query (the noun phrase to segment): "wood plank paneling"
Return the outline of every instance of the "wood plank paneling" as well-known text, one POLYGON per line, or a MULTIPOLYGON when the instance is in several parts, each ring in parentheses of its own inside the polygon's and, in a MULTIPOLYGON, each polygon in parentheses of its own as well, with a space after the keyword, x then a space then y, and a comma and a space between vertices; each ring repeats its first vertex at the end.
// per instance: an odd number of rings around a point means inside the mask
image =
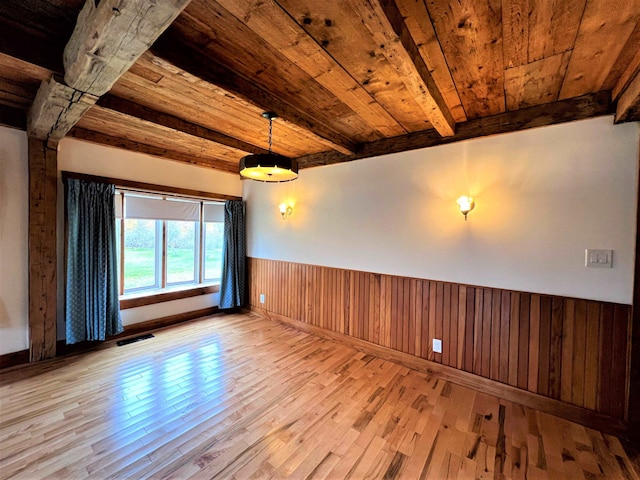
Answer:
POLYGON ((572 403, 578 405, 584 405, 584 389, 585 369, 586 347, 586 322, 587 302, 583 300, 579 300, 576 304, 575 315, 574 338, 574 343, 573 348, 574 352, 573 361, 573 374, 571 384, 572 403))
POLYGON ((504 384, 590 410, 624 421, 626 417, 628 340, 631 317, 631 306, 435 281, 252 258, 250 264, 250 300, 252 306, 332 332, 343 333, 357 339, 468 372, 504 384), (442 339, 443 353, 434 353, 431 343, 434 338, 442 339), (258 302, 262 292, 266 297, 265 305, 258 302))
POLYGON ((531 295, 523 292, 520 296, 519 331, 519 349, 518 372, 518 382, 517 386, 522 389, 527 389, 528 385, 529 345, 529 320, 531 295))

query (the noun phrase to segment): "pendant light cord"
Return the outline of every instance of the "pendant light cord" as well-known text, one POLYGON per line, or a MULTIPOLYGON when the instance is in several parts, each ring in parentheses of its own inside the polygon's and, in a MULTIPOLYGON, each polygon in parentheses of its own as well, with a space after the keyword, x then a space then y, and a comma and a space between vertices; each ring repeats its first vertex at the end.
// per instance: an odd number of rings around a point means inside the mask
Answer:
POLYGON ((272 123, 273 121, 271 117, 269 119, 269 153, 272 153, 272 123))

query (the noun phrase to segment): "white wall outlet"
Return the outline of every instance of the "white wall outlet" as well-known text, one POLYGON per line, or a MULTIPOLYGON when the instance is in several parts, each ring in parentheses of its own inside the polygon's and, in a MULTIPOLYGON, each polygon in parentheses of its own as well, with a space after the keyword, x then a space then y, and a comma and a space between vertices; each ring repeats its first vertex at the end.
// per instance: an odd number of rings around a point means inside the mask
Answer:
POLYGON ((442 353, 442 340, 440 339, 435 339, 434 337, 433 342, 433 352, 436 353, 442 353))
POLYGON ((265 303, 265 294, 261 293, 263 294, 260 294, 260 303, 263 304, 265 303))
POLYGON ((613 250, 599 249, 585 249, 585 267, 612 268, 612 264, 613 250))

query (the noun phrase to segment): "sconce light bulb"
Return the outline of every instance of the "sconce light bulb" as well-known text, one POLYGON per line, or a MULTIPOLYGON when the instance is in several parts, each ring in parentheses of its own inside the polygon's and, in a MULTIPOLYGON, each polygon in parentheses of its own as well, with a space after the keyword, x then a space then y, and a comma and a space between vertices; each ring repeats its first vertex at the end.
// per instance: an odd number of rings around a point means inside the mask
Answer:
POLYGON ((473 198, 469 196, 462 196, 457 199, 458 206, 461 212, 464 216, 466 222, 468 213, 473 210, 475 206, 475 202, 473 198))
POLYGON ((279 205, 280 214, 281 214, 283 220, 287 220, 285 219, 292 214, 293 210, 291 206, 286 204, 287 203, 283 203, 279 205))

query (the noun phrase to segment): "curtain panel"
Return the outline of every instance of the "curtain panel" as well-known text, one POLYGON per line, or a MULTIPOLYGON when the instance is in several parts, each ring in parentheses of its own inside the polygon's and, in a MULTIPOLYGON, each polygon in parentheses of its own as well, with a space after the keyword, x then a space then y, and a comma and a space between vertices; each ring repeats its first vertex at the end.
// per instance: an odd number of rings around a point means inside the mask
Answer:
POLYGON ((225 202, 224 219, 223 258, 219 309, 230 309, 245 306, 248 301, 245 226, 245 219, 244 202, 240 200, 230 200, 225 202))
POLYGON ((67 243, 66 298, 66 343, 71 344, 87 340, 92 341, 105 340, 106 336, 114 335, 123 332, 119 308, 114 195, 116 186, 109 184, 97 183, 74 179, 67 179, 65 196, 68 228, 67 243))

